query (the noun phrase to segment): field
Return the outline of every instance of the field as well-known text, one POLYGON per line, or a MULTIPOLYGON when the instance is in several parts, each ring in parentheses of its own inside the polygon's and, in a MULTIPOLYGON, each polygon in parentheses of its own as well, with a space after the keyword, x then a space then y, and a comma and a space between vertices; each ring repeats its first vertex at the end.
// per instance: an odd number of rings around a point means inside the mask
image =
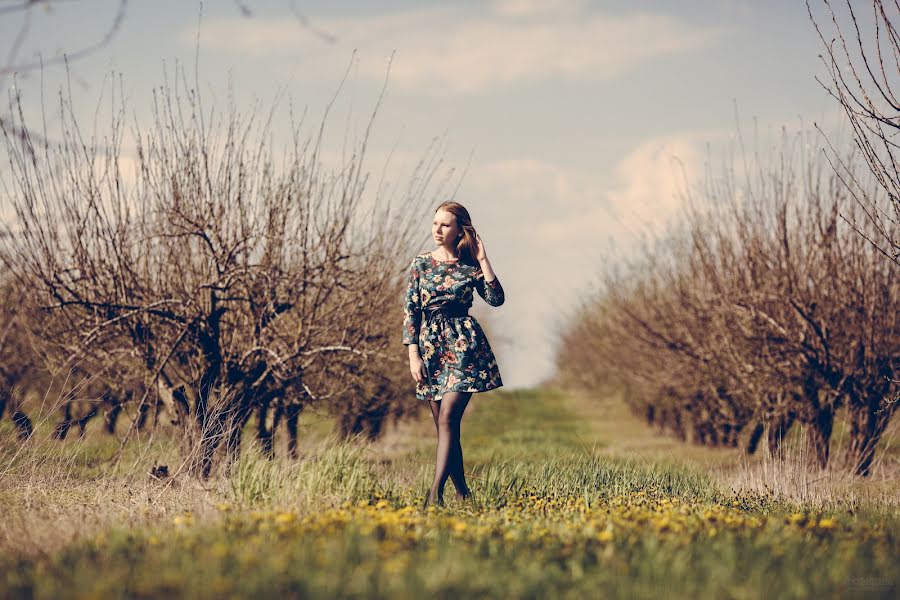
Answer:
POLYGON ((794 459, 775 466, 763 456, 745 457, 737 450, 684 446, 660 435, 630 415, 619 403, 546 389, 475 394, 463 420, 462 437, 467 476, 475 499, 458 503, 448 480, 446 508, 419 508, 433 477, 435 433, 430 415, 392 429, 377 443, 337 442, 328 416, 305 412, 301 422, 303 457, 299 462, 267 461, 254 452, 245 452, 229 479, 218 475, 203 483, 179 476, 157 480, 146 474, 155 463, 177 470, 177 449, 164 439, 143 440, 129 447, 117 467, 105 461, 118 449, 116 440, 91 429, 82 441, 73 436, 63 444, 46 442, 51 423, 39 423, 33 443, 21 449, 8 422, 0 423, 0 596, 28 598, 266 597, 480 597, 799 598, 896 597, 900 572, 900 493, 896 488, 897 449, 887 446, 881 466, 869 480, 849 479, 837 472, 809 473, 794 459))

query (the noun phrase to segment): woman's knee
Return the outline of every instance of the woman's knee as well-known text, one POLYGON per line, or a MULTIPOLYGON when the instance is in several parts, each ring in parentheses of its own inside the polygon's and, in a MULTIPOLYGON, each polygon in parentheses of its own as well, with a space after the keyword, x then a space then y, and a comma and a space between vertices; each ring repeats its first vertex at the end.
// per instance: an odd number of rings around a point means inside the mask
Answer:
POLYGON ((439 425, 440 403, 432 401, 429 402, 434 422, 436 427, 439 425))
POLYGON ((452 428, 459 424, 460 417, 455 410, 442 410, 438 417, 438 426, 443 429, 452 428))

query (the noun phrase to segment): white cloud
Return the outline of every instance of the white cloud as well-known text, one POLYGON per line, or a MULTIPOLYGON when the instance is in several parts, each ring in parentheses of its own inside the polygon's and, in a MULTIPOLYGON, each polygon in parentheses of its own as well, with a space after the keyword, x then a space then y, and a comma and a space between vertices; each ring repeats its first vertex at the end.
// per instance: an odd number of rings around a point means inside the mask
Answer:
POLYGON ((495 0, 491 5, 492 11, 499 15, 515 17, 540 17, 565 15, 569 16, 582 13, 587 4, 586 0, 495 0))
MULTIPOLYGON (((506 3, 494 6, 505 14, 475 15, 452 5, 411 10, 391 15, 323 20, 317 26, 337 35, 341 43, 326 50, 321 42, 290 19, 223 20, 205 25, 200 38, 204 47, 217 52, 248 55, 258 58, 280 59, 321 57, 344 64, 351 48, 360 49, 360 73, 380 82, 384 77, 387 59, 393 50, 397 51, 391 70, 391 84, 433 95, 449 93, 462 94, 482 92, 506 86, 535 82, 556 76, 574 79, 607 80, 659 57, 707 48, 719 38, 720 30, 698 27, 667 15, 642 12, 621 15, 581 13, 577 3, 554 2, 542 19, 508 19, 509 13, 534 14, 536 2, 506 3)), ((334 71, 318 68, 300 72, 301 76, 334 71)), ((194 44, 193 33, 185 32, 184 43, 194 44)))
POLYGON ((544 223, 538 230, 538 238, 548 243, 596 243, 599 237, 604 237, 618 244, 634 242, 643 232, 658 232, 668 223, 681 207, 681 196, 702 173, 703 161, 702 141, 691 135, 654 138, 642 143, 626 155, 615 167, 615 179, 605 186, 606 191, 601 194, 590 204, 583 204, 577 211, 563 215, 560 219, 544 223))
POLYGON ((478 168, 476 176, 483 184, 491 182, 498 187, 505 189, 516 198, 523 201, 551 201, 555 206, 579 205, 597 193, 596 189, 591 186, 594 178, 558 164, 529 159, 508 159, 487 163, 478 168))
POLYGON ((515 220, 529 230, 534 243, 557 252, 570 251, 579 252, 589 248, 600 252, 603 243, 611 238, 615 243, 628 244, 638 239, 641 233, 660 231, 681 208, 681 194, 702 177, 705 158, 704 145, 706 141, 721 136, 723 132, 709 131, 664 136, 646 140, 627 153, 615 166, 611 174, 572 168, 564 165, 530 159, 514 159, 491 162, 475 169, 469 182, 479 196, 508 198, 505 204, 516 213, 515 220))
POLYGON ((609 191, 607 195, 610 208, 619 221, 634 227, 646 226, 656 230, 665 224, 681 206, 681 197, 701 173, 703 161, 701 150, 695 142, 687 139, 664 138, 642 143, 618 165, 616 171, 620 186, 609 191))

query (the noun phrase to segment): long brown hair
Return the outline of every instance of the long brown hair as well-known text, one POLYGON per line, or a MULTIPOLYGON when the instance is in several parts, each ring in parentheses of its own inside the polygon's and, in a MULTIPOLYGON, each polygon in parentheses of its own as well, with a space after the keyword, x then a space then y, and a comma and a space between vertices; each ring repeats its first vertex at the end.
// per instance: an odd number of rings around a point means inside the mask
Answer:
POLYGON ((435 213, 442 209, 455 215, 457 225, 462 231, 462 235, 459 239, 456 244, 457 255, 460 263, 463 263, 475 266, 479 265, 476 258, 478 247, 475 232, 469 213, 465 207, 458 203, 453 201, 444 201, 436 208, 435 213))

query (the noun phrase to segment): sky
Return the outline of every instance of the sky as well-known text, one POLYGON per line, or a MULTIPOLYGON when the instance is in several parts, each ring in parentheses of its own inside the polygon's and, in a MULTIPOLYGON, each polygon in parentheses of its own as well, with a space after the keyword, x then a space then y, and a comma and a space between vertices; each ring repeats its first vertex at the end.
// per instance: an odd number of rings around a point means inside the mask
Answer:
MULTIPOLYGON (((739 126, 745 135, 755 126, 765 135, 818 123, 826 133, 840 127, 840 108, 815 79, 828 76, 818 56, 822 49, 803 0, 592 1, 588 0, 379 1, 221 0, 202 3, 187 0, 129 0, 122 23, 109 43, 72 65, 77 111, 90 118, 110 72, 120 73, 130 104, 138 115, 149 111, 151 94, 177 62, 197 69, 204 94, 224 99, 231 89, 238 107, 270 102, 281 93, 320 116, 349 68, 350 75, 336 107, 338 133, 345 121, 361 129, 388 81, 367 153, 370 170, 378 174, 390 156, 387 177, 400 187, 431 141, 438 138, 444 165, 459 177, 455 200, 467 206, 507 298, 502 307, 489 307, 478 299, 471 312, 486 326, 506 388, 533 386, 552 374, 557 331, 575 304, 593 291, 599 272, 632 251, 643 233, 661 230, 677 213, 685 191, 699 184, 708 165, 714 169, 733 146, 739 126)), ((15 64, 88 46, 102 39, 116 15, 118 0, 89 0, 60 4, 54 11, 33 10, 15 64)), ((0 51, 9 56, 26 14, 0 14, 0 51)), ((33 75, 16 82, 30 109, 39 111, 40 79, 33 75)), ((421 221, 421 252, 433 249, 429 216, 421 221)), ((63 82, 62 69, 49 67, 44 74, 45 91, 63 82)), ((335 134, 329 156, 339 156, 341 136, 335 134)), ((398 321, 396 351, 405 356, 398 321)))

